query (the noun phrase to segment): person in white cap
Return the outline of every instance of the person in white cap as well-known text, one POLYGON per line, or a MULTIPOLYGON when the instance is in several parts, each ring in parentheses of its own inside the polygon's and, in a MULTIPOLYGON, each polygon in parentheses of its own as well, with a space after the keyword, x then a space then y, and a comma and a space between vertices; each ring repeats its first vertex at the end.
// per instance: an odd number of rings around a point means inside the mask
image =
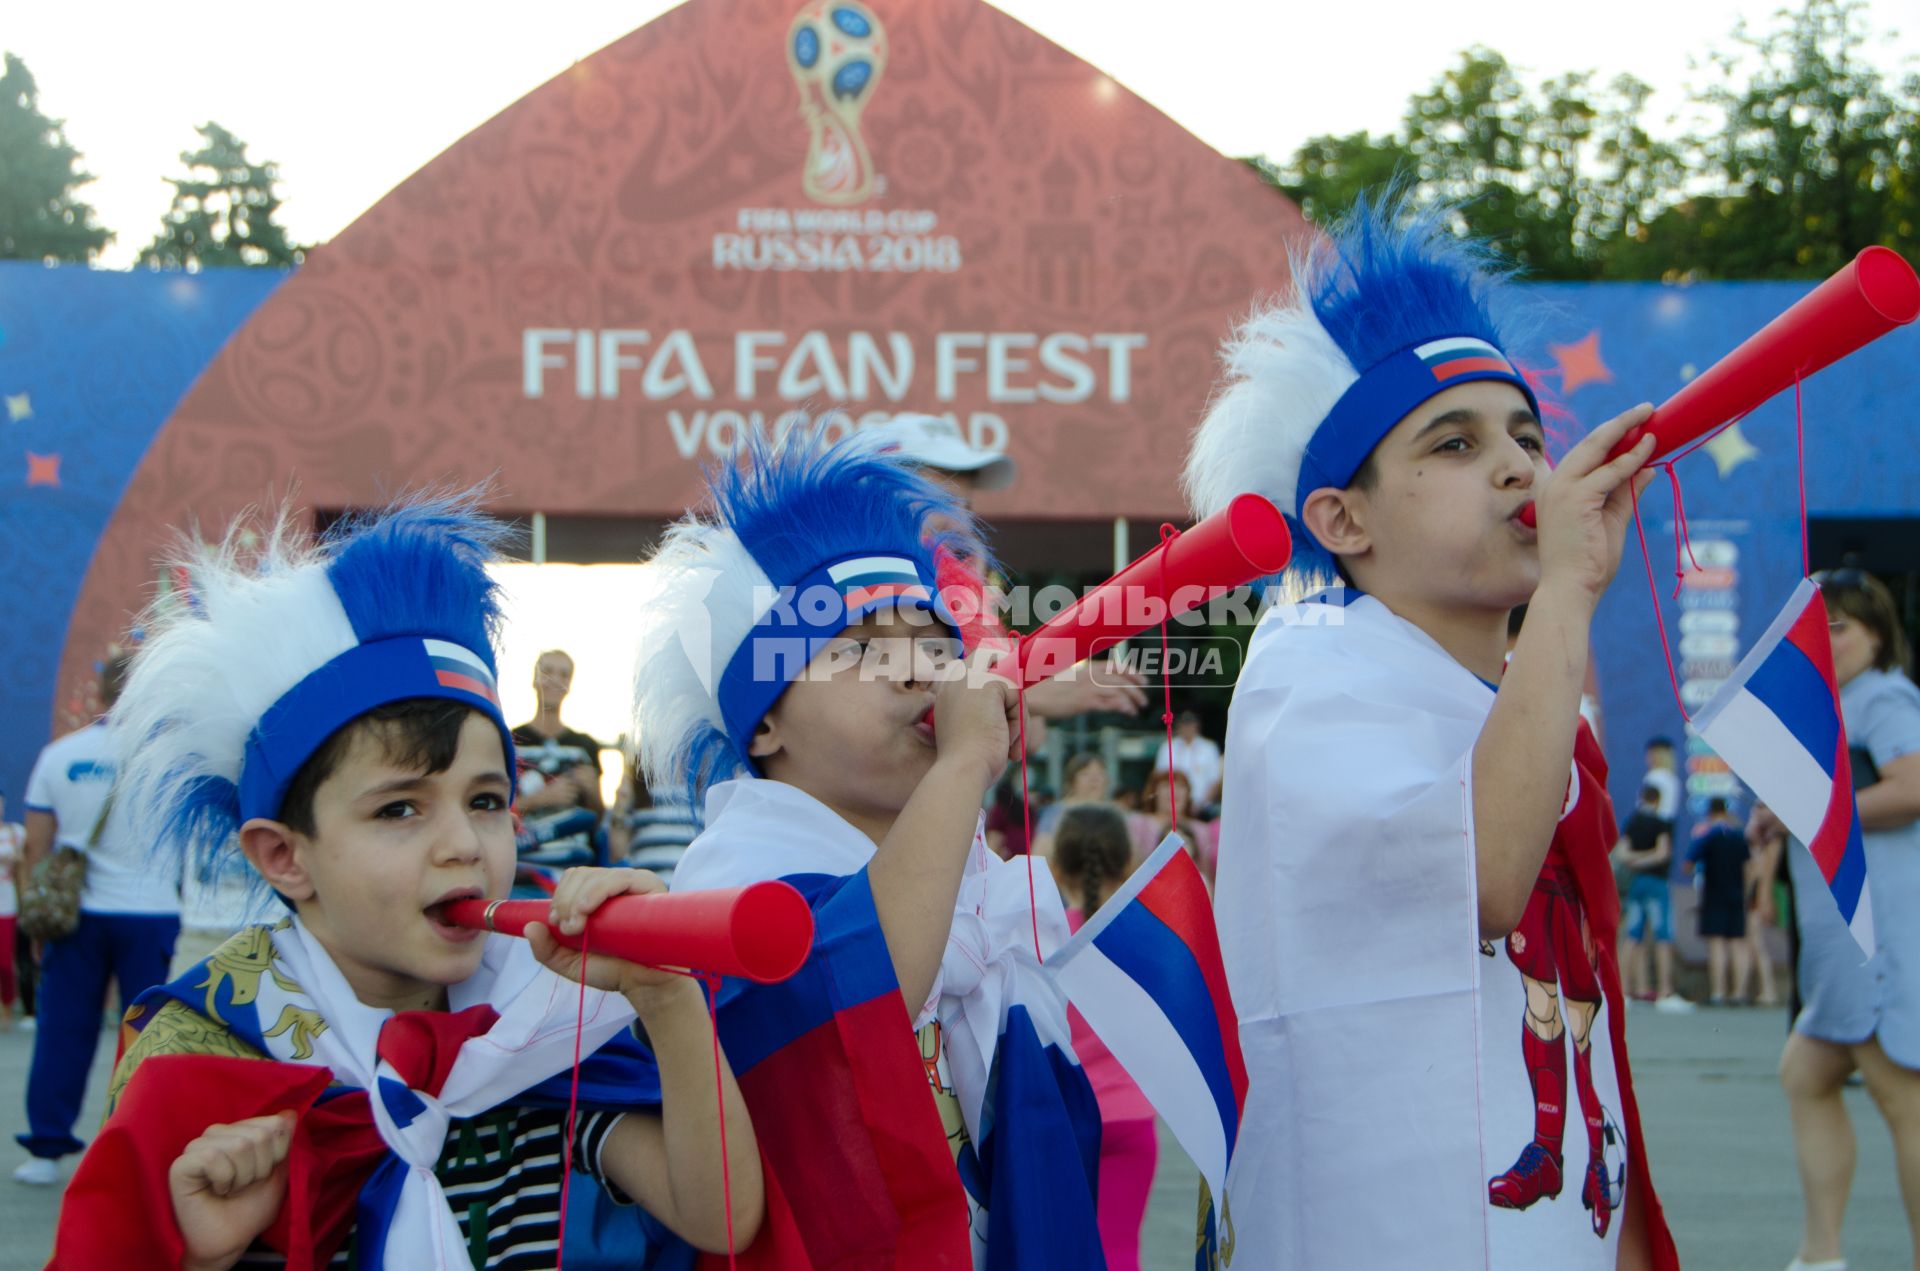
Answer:
MULTIPOLYGON (((859 433, 881 453, 894 454, 916 467, 920 473, 952 493, 969 512, 973 493, 1007 489, 1017 476, 1017 464, 1009 457, 971 445, 951 419, 910 411, 859 433)), ((1135 715, 1145 706, 1144 680, 1138 673, 1113 663, 1095 675, 1079 665, 1030 688, 1025 695, 1029 712, 1040 719, 1063 719, 1094 712, 1109 711, 1135 715)))
POLYGON ((976 491, 997 491, 1011 486, 1017 474, 1017 465, 1010 457, 970 445, 954 422, 942 417, 923 413, 903 413, 885 424, 862 430, 861 436, 873 442, 878 452, 898 455, 959 497, 963 505, 970 503, 970 495, 976 491))

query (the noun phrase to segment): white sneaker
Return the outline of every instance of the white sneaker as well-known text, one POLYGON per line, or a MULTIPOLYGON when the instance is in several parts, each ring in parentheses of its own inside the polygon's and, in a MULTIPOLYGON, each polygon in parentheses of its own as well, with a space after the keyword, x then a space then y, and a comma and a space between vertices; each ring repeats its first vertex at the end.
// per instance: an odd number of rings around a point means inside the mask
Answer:
POLYGON ((1787 1271, 1847 1271, 1847 1264, 1844 1259, 1826 1260, 1815 1262, 1807 1262, 1797 1256, 1788 1266, 1787 1271))
POLYGON ((19 1018, 18 1023, 19 1032, 31 1033, 37 1031, 37 1020, 35 1016, 27 1015, 19 1018))
MULTIPOLYGON (((1697 1004, 1675 993, 1660 998, 1654 1003, 1655 1009, 1664 1013, 1686 1014, 1697 1011, 1697 1004)), ((1839 1271, 1845 1271, 1843 1266, 1839 1271)))
POLYGON ((13 1180, 18 1183, 31 1186, 52 1186, 57 1184, 62 1176, 57 1160, 36 1157, 28 1160, 17 1167, 13 1172, 13 1180))

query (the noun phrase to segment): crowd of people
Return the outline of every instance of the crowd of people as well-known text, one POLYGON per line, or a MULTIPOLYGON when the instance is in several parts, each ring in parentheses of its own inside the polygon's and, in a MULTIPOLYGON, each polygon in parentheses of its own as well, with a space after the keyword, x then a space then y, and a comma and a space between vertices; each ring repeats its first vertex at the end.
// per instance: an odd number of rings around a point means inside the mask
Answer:
MULTIPOLYGON (((1775 996, 1760 929, 1788 922, 1797 1000, 1781 1065, 1807 1209, 1793 1271, 1838 1271, 1854 1140, 1839 1090, 1857 1070, 1893 1132, 1909 1218, 1920 1217, 1920 1022, 1903 898, 1920 884, 1920 696, 1888 591, 1857 569, 1822 575, 1881 945, 1865 966, 1815 867, 1768 811, 1711 797, 1683 835, 1687 789, 1669 740, 1655 738, 1633 812, 1616 824, 1585 671, 1593 610, 1612 577, 1650 440, 1609 457, 1647 408, 1608 421, 1550 467, 1535 389, 1506 355, 1498 270, 1432 213, 1365 203, 1232 338, 1185 476, 1197 516, 1261 492, 1296 525, 1293 592, 1255 627, 1221 742, 1187 709, 1135 787, 1096 752, 1067 757, 1058 789, 1031 796, 1018 767, 1075 715, 1145 709, 1139 677, 1070 672, 1020 694, 1005 676, 1006 644, 955 616, 951 588, 981 588, 986 535, 969 502, 1013 472, 931 416, 909 416, 839 444, 750 442, 650 557, 635 685, 635 742, 606 801, 603 745, 562 720, 575 665, 560 649, 537 658, 534 718, 509 727, 496 687, 500 526, 462 499, 413 500, 310 539, 285 531, 190 548, 136 651, 102 667, 103 719, 47 745, 24 792, 24 826, 0 825, 0 940, 39 980, 18 1183, 54 1185, 78 1153, 55 1244, 63 1266, 143 1258, 200 1268, 283 1260, 293 1242, 372 1266, 551 1266, 573 1177, 582 1241, 644 1267, 744 1247, 765 1265, 1134 1266, 1160 1146, 1148 1092, 1048 977, 1040 956, 1136 904, 1121 885, 1175 834, 1210 892, 1238 1050, 1214 1037, 1232 1172, 1200 1197, 1196 1253, 1205 1266, 1677 1267, 1641 1132, 1622 1014, 1633 999, 1678 1012, 1674 888, 1696 885, 1710 1006, 1775 996), (813 949, 790 980, 701 982, 579 944, 594 913, 620 897, 787 881, 812 912, 813 949), (124 1018, 106 1122, 88 1147, 76 1133, 111 984, 124 1018), (519 883, 552 898, 523 941, 475 930, 464 902, 504 898, 519 883)), ((1143 1002, 1219 1028, 1219 1004, 1143 1002)), ((0 955, 0 1028, 10 1023, 16 975, 0 955)))

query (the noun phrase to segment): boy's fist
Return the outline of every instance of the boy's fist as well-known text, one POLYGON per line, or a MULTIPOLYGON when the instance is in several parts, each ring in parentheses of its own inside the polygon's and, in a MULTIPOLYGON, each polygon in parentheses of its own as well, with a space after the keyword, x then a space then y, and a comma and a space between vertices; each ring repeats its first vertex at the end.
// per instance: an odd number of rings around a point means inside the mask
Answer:
POLYGON ((698 995, 693 981, 684 975, 635 964, 596 952, 590 939, 586 956, 562 945, 552 936, 555 930, 574 937, 586 930, 588 917, 608 900, 621 895, 648 895, 666 892, 665 882, 649 871, 624 867, 606 868, 574 867, 564 872, 551 900, 549 923, 528 925, 525 934, 537 959, 557 974, 595 988, 623 993, 643 1016, 658 998, 698 995))
POLYGON ((1011 760, 1017 736, 1018 691, 998 668, 1003 663, 1016 674, 1009 649, 982 647, 942 676, 935 689, 934 724, 939 759, 979 763, 987 785, 992 785, 1011 760))
POLYGON ((210 1127, 185 1148, 169 1169, 168 1180, 175 1218, 186 1244, 186 1268, 225 1268, 237 1261, 277 1215, 287 1190, 285 1162, 291 1143, 296 1114, 289 1111, 210 1127))
POLYGON ((1626 524, 1631 518, 1634 497, 1653 476, 1644 469, 1657 441, 1651 432, 1614 460, 1606 456, 1630 430, 1652 415, 1652 406, 1641 404, 1600 426, 1568 452, 1540 489, 1536 501, 1541 588, 1559 587, 1591 605, 1607 587, 1618 567, 1626 524))

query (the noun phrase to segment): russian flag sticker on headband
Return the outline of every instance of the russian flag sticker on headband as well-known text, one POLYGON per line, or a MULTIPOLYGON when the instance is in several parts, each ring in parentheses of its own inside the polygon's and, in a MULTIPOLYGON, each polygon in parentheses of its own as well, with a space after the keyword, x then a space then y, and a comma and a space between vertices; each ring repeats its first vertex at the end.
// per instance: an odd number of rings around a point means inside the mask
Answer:
POLYGON ((876 555, 859 557, 828 566, 828 576, 841 593, 849 613, 864 612, 887 599, 897 604, 908 600, 930 603, 933 596, 911 560, 904 557, 876 555))
POLYGON ((1457 337, 1433 341, 1416 347, 1413 352, 1431 373, 1436 381, 1443 384, 1460 377, 1474 374, 1519 377, 1512 365, 1500 350, 1487 341, 1471 337, 1457 337))
POLYGON ((438 684, 443 687, 459 689, 485 699, 499 708, 496 680, 478 655, 462 646, 441 640, 425 639, 422 642, 438 684))

